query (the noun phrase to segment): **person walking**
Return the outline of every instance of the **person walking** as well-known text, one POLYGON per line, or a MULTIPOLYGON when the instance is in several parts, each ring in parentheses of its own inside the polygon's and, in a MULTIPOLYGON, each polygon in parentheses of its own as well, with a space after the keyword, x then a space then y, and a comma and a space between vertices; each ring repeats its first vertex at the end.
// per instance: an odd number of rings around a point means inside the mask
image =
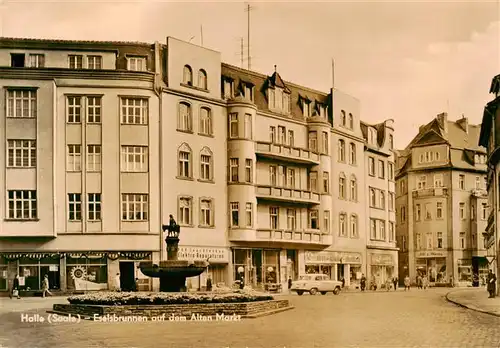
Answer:
POLYGON ((19 274, 16 274, 15 278, 13 280, 13 284, 12 289, 10 294, 10 298, 17 297, 15 298, 20 299, 20 287, 19 274))
POLYGON ((290 275, 288 278, 287 284, 289 292, 290 292, 290 290, 292 286, 293 283, 292 278, 290 275))
POLYGON ((424 290, 426 290, 428 288, 429 284, 428 277, 426 276, 424 276, 422 280, 422 285, 424 290))
POLYGON ((488 274, 487 281, 487 290, 489 294, 489 298, 494 298, 496 295, 496 281, 497 279, 494 273, 493 273, 491 269, 490 269, 488 274))
POLYGON ((407 275, 404 279, 405 291, 410 291, 410 277, 407 275))
POLYGON ((120 277, 120 273, 117 273, 115 277, 114 278, 114 286, 116 291, 120 291, 121 290, 120 277))
POLYGON ((206 291, 212 291, 212 280, 210 275, 207 276, 206 285, 206 291))
POLYGON ((49 296, 53 296, 49 289, 50 287, 48 276, 46 273, 42 282, 42 297, 45 298, 47 293, 49 296))
POLYGON ((364 274, 362 274, 362 276, 360 280, 360 285, 361 291, 365 291, 366 285, 366 278, 364 274))
POLYGON ((393 277, 393 278, 392 282, 393 280, 394 289, 396 292, 398 285, 398 279, 397 277, 393 277))

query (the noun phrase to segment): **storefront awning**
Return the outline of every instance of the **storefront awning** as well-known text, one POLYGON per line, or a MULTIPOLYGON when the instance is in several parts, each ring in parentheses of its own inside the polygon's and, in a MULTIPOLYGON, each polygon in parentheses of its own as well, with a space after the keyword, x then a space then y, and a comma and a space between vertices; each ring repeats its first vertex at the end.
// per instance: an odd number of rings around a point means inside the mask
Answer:
POLYGON ((75 258, 102 258, 106 257, 112 260, 115 260, 121 258, 126 258, 134 260, 142 260, 150 258, 152 252, 107 252, 89 251, 85 252, 56 252, 46 253, 24 252, 6 252, 0 253, 0 257, 2 257, 7 260, 14 261, 23 258, 35 259, 39 260, 43 258, 48 258, 57 259, 66 257, 75 258))

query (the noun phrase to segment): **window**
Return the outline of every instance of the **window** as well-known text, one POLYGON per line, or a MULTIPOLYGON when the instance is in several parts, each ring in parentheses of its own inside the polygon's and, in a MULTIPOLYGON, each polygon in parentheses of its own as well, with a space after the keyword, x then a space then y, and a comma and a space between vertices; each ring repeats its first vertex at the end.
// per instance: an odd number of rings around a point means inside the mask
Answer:
POLYGON ((346 178, 344 173, 340 173, 339 176, 339 198, 342 199, 346 199, 346 178))
POLYGON ((351 237, 353 238, 357 238, 359 237, 358 226, 358 219, 357 215, 353 214, 351 216, 351 237))
POLYGON ((323 153, 328 154, 329 152, 329 145, 328 136, 328 132, 322 132, 323 136, 323 153))
POLYGON ((323 193, 329 193, 329 172, 323 172, 323 193))
POLYGON ((70 55, 68 56, 69 62, 69 69, 82 69, 83 67, 83 56, 81 55, 70 55))
POLYGON ((239 131, 238 127, 239 122, 238 121, 238 113, 231 113, 230 116, 230 123, 229 127, 230 133, 230 138, 238 138, 239 136, 239 131))
POLYGON ((198 73, 198 87, 202 89, 207 90, 208 88, 207 78, 207 74, 204 69, 200 69, 198 73))
POLYGON ((340 213, 339 216, 339 235, 343 237, 346 237, 347 235, 347 215, 344 213, 340 213))
POLYGON ((270 181, 270 185, 273 186, 277 186, 277 171, 276 166, 271 166, 273 165, 269 166, 270 181))
POLYGON ((252 115, 247 113, 246 115, 245 113, 245 125, 244 123, 245 129, 244 128, 245 133, 245 138, 250 140, 253 139, 252 124, 252 115))
POLYGON ((309 187, 310 191, 317 192, 317 172, 310 172, 309 175, 309 187))
POLYGON ((285 145, 286 143, 286 131, 285 127, 281 126, 278 126, 278 132, 279 140, 279 144, 285 145))
POLYGON ((239 159, 237 158, 231 158, 230 161, 230 182, 239 182, 239 159))
POLYGON ((16 118, 32 118, 36 117, 37 113, 37 96, 35 90, 29 90, 22 89, 18 90, 7 90, 7 117, 16 118))
POLYGON ((25 66, 25 54, 12 53, 11 56, 11 67, 18 68, 24 68, 25 66))
POLYGON ((476 176, 475 179, 475 189, 477 190, 481 188, 481 180, 479 176, 476 176))
POLYGON ((89 193, 88 196, 88 208, 87 215, 88 221, 97 221, 101 220, 101 193, 89 193))
POLYGON ((465 190, 465 175, 461 174, 459 176, 459 189, 464 190, 465 190))
POLYGON ((179 224, 182 225, 189 226, 193 224, 192 214, 193 202, 191 197, 180 197, 178 202, 179 206, 179 210, 178 214, 179 220, 179 224))
POLYGON ((379 191, 379 198, 380 204, 379 208, 384 209, 385 209, 385 192, 381 191, 379 191))
POLYGON ((87 68, 90 69, 94 70, 98 70, 102 69, 102 58, 101 56, 93 55, 89 55, 91 56, 87 56, 87 68))
POLYGON ((387 238, 386 237, 386 221, 384 220, 379 220, 380 238, 380 240, 384 240, 384 242, 387 238))
POLYGON ((82 208, 81 195, 80 193, 71 193, 69 194, 68 195, 68 220, 71 221, 81 221, 81 212, 82 208))
POLYGON ((296 229, 296 209, 287 209, 287 230, 295 231, 296 229))
POLYGON ((392 149, 394 148, 394 141, 393 136, 391 133, 389 136, 389 148, 392 149))
POLYGON ((401 221, 403 224, 406 220, 406 207, 404 206, 402 207, 401 208, 401 221))
POLYGON ((459 203, 459 215, 460 219, 465 220, 466 215, 465 208, 465 203, 461 202, 463 203, 459 203))
POLYGON ((406 185, 404 180, 401 180, 400 183, 400 190, 401 194, 405 194, 406 192, 406 185))
POLYGON ((232 202, 230 203, 231 219, 231 227, 239 227, 239 203, 237 202, 232 202))
POLYGON ((437 232, 437 247, 438 249, 442 249, 443 247, 443 233, 441 232, 437 232))
POLYGON ((394 242, 395 240, 395 229, 394 222, 389 222, 389 242, 394 242))
POLYGON ((273 144, 277 143, 276 132, 276 127, 272 126, 270 126, 269 131, 269 135, 270 143, 273 144))
POLYGON ((376 193, 375 189, 371 188, 370 189, 370 207, 376 207, 376 193))
POLYGON ((178 130, 191 132, 192 130, 192 118, 191 107, 188 103, 182 102, 179 104, 178 125, 178 130))
POLYGON ((388 179, 390 180, 394 180, 394 164, 392 163, 388 163, 388 179))
POLYGON ((82 98, 78 96, 72 96, 67 98, 68 105, 67 115, 68 113, 67 122, 70 123, 80 123, 81 121, 81 106, 82 98))
POLYGON ((144 146, 121 146, 121 172, 148 172, 148 148, 144 146))
POLYGON ((309 228, 312 229, 319 229, 319 221, 318 210, 310 210, 309 213, 309 228))
POLYGON ((345 141, 341 139, 340 139, 338 143, 338 161, 341 162, 345 162, 345 141))
POLYGON ((422 190, 426 188, 426 179, 427 179, 425 175, 421 176, 420 175, 418 179, 417 186, 418 190, 422 190))
POLYGON ((351 176, 350 187, 350 200, 353 201, 357 201, 357 181, 355 177, 353 176, 351 176))
POLYGON ((309 101, 304 100, 302 104, 303 108, 303 115, 306 119, 307 118, 311 116, 310 103, 309 101))
POLYGON ((148 194, 135 194, 127 193, 122 195, 122 220, 127 221, 148 221, 148 194))
POLYGON ((330 211, 324 211, 324 232, 326 233, 330 233, 330 211))
POLYGON ((283 93, 283 112, 287 114, 290 113, 290 95, 286 93, 283 93))
POLYGON ((296 172, 295 174, 295 169, 289 168, 287 170, 287 187, 290 188, 296 188, 296 182, 295 178, 296 172))
POLYGON ((420 221, 421 219, 421 206, 420 204, 416 204, 415 215, 415 219, 416 221, 420 221))
POLYGON ((371 176, 375 176, 375 159, 373 157, 369 157, 368 159, 369 169, 369 175, 371 176))
POLYGON ((350 112, 349 115, 349 127, 351 130, 354 129, 354 119, 352 114, 350 112))
POLYGON ((252 219, 253 211, 253 204, 251 203, 246 203, 246 211, 245 209, 246 215, 246 226, 248 227, 252 227, 253 223, 253 217, 252 219))
POLYGON ((389 211, 394 211, 394 194, 390 192, 388 194, 388 207, 389 211))
POLYGON ((461 249, 465 249, 466 248, 465 241, 465 232, 460 232, 459 239, 459 244, 461 249))
POLYGON ((443 216, 443 203, 441 202, 437 202, 436 214, 436 218, 439 219, 441 219, 443 216))
POLYGON ((350 153, 349 162, 351 165, 355 165, 356 163, 356 145, 354 143, 350 143, 350 153))
POLYGON ((229 99, 233 97, 234 93, 233 88, 234 84, 233 81, 226 78, 224 78, 223 81, 223 98, 225 99, 229 99))
POLYGON ((475 206, 472 202, 471 207, 471 220, 474 221, 476 219, 475 214, 476 213, 475 208, 475 206))
POLYGON ((269 88, 268 91, 268 106, 270 110, 275 109, 277 108, 276 103, 276 94, 274 89, 269 88))
POLYGON ((385 165, 384 161, 380 160, 379 161, 379 169, 378 174, 379 178, 380 178, 384 179, 385 177, 385 165))
POLYGON ((37 219, 37 196, 35 190, 8 190, 8 218, 13 219, 28 220, 37 219))
POLYGON ((183 69, 183 83, 187 85, 192 86, 193 84, 193 76, 191 67, 189 65, 185 65, 183 69))
POLYGON ((179 149, 178 152, 178 177, 183 178, 191 178, 191 172, 192 174, 191 167, 191 150, 187 144, 182 144, 179 149))
POLYGON ((309 150, 317 152, 318 151, 317 138, 317 133, 316 131, 313 131, 309 132, 309 150))
POLYGON ((277 207, 271 207, 269 208, 270 220, 270 228, 274 230, 278 229, 279 227, 279 208, 277 207))
POLYGON ((422 243, 421 245, 422 240, 421 237, 421 233, 416 233, 416 250, 421 250, 422 248, 422 243))
POLYGON ((290 147, 294 147, 294 131, 292 130, 288 130, 288 144, 290 147))
POLYGON ((204 227, 210 227, 214 225, 212 215, 212 208, 213 210, 212 204, 212 200, 208 199, 201 199, 200 202, 200 225, 204 227))
POLYGON ((433 248, 433 236, 432 232, 430 232, 426 234, 426 238, 427 244, 426 248, 429 250, 432 250, 433 248))
POLYGON ((285 187, 287 182, 286 181, 286 171, 285 167, 280 165, 279 167, 278 165, 278 176, 279 174, 278 181, 278 186, 283 187, 285 187))
POLYGON ((427 220, 431 220, 432 218, 431 208, 431 204, 430 203, 426 203, 425 206, 425 219, 427 220))
POLYGON ((68 150, 68 154, 67 171, 74 171, 76 172, 81 171, 81 145, 69 145, 67 146, 68 150))
POLYGON ((209 181, 211 181, 213 177, 212 176, 212 160, 213 156, 211 152, 208 148, 204 147, 200 154, 200 180, 209 181))
POLYGON ((29 67, 34 68, 43 68, 45 65, 45 58, 44 54, 30 54, 29 57, 29 67))
POLYGON ((243 87, 244 87, 243 92, 244 90, 244 98, 250 101, 253 101, 253 87, 251 84, 245 83, 243 87))
POLYGON ((145 71, 147 70, 146 61, 146 57, 129 57, 127 58, 128 64, 128 70, 133 71, 145 71))
POLYGON ((377 131, 373 128, 368 128, 368 130, 369 144, 374 145, 378 144, 377 143, 377 131))
POLYGON ((121 114, 122 124, 126 124, 145 125, 148 123, 148 100, 143 98, 121 98, 121 114))
POLYGON ((340 119, 341 121, 341 125, 345 127, 347 123, 346 116, 346 112, 343 110, 341 110, 341 115, 340 119))
POLYGON ((87 97, 87 122, 90 123, 101 123, 101 99, 103 98, 96 96, 91 96, 87 97))
POLYGON ((8 152, 8 167, 15 168, 25 168, 36 167, 37 158, 36 140, 7 140, 8 152))
POLYGON ((487 215, 488 217, 487 210, 487 203, 482 203, 481 218, 483 220, 487 220, 487 215))
POLYGON ((253 172, 252 167, 252 159, 246 159, 245 162, 245 182, 250 183, 252 183, 253 172))
POLYGON ((434 187, 437 188, 443 187, 443 174, 435 174, 434 177, 434 187))
POLYGON ((86 168, 88 172, 97 172, 101 171, 101 145, 87 145, 87 168, 86 168))
POLYGON ((378 239, 377 238, 376 220, 371 218, 370 219, 370 239, 374 240, 378 239))
POLYGON ((212 119, 211 110, 203 106, 200 110, 200 134, 207 135, 211 135, 213 134, 212 127, 212 119))

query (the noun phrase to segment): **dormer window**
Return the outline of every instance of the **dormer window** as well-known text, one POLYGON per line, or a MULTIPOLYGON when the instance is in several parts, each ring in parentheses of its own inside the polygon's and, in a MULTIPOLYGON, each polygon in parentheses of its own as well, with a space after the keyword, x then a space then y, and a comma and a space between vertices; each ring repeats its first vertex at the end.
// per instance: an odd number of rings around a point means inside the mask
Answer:
MULTIPOLYGON (((389 146, 391 150, 395 147, 394 146, 393 135, 391 135, 393 134, 389 135, 389 146)), ((438 158, 438 153, 436 153, 436 160, 438 160, 439 156, 438 158)))
POLYGON ((290 113, 290 95, 281 88, 276 87, 274 88, 268 88, 268 102, 270 110, 282 113, 290 113))
POLYGON ((189 65, 185 65, 183 69, 183 83, 187 85, 192 86, 193 84, 193 76, 191 67, 189 65))
POLYGON ((345 127, 347 123, 346 116, 346 112, 343 110, 341 110, 341 125, 345 127))
POLYGON ((253 101, 253 87, 251 84, 247 83, 243 83, 243 97, 248 100, 251 101, 253 101))
POLYGON ((11 55, 11 67, 20 68, 25 67, 25 54, 22 54, 14 53, 12 54, 11 55))
POLYGON ((307 118, 311 116, 311 108, 310 101, 306 100, 303 100, 302 104, 303 112, 304 117, 307 118))
POLYGON ((43 68, 45 60, 44 59, 44 54, 30 54, 29 57, 29 67, 34 68, 43 68))
POLYGON ((130 71, 146 71, 146 57, 128 57, 127 60, 128 65, 127 69, 130 71))
POLYGON ((206 90, 208 89, 207 80, 207 74, 204 69, 200 69, 198 73, 198 87, 202 89, 206 90))
POLYGON ((70 55, 68 56, 69 64, 69 68, 72 69, 82 69, 83 67, 83 56, 81 55, 70 55))
POLYGON ((349 113, 349 127, 351 130, 354 129, 354 119, 352 113, 349 113))
POLYGON ((376 134, 376 130, 372 128, 369 128, 369 143, 373 145, 377 144, 376 143, 376 138, 377 138, 376 134))
POLYGON ((232 79, 226 78, 223 77, 223 81, 222 86, 223 90, 222 91, 222 95, 223 99, 229 99, 233 97, 234 95, 234 83, 232 79))
POLYGON ((318 104, 317 108, 318 110, 318 115, 322 118, 326 118, 326 106, 322 104, 318 104))

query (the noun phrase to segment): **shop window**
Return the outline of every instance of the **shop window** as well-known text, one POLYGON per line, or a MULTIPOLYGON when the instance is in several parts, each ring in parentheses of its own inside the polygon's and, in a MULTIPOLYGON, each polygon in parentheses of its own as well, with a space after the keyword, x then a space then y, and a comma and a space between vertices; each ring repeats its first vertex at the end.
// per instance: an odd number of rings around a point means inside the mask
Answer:
POLYGON ((50 289, 60 289, 60 281, 59 258, 43 258, 39 259, 31 258, 21 258, 19 261, 19 268, 18 270, 19 276, 24 278, 24 285, 20 287, 26 290, 40 290, 41 288, 43 278, 48 274, 50 289))
POLYGON ((8 274, 7 269, 8 269, 7 265, 7 261, 4 258, 0 257, 0 291, 9 289, 8 288, 8 274))
POLYGON ((74 258, 68 256, 66 260, 66 272, 67 286, 68 290, 104 290, 108 288, 107 279, 107 261, 106 257, 88 257, 74 258))

